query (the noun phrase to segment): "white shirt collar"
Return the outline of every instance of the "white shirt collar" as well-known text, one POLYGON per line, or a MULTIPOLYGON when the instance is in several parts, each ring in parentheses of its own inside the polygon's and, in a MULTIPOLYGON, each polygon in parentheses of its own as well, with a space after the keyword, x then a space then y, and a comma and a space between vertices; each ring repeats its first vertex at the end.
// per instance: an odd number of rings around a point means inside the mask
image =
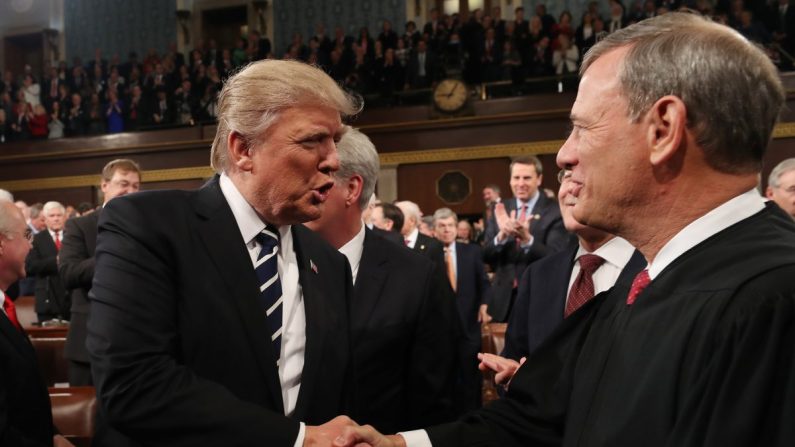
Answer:
POLYGON ((755 188, 749 191, 731 199, 689 224, 664 245, 648 268, 650 278, 654 280, 667 266, 690 249, 721 231, 759 212, 765 208, 764 201, 755 188))
POLYGON ((452 257, 455 257, 457 252, 456 249, 456 243, 454 240, 453 242, 449 244, 444 246, 445 251, 449 251, 452 257))
POLYGON ((5 309, 4 304, 6 297, 4 291, 0 290, 0 308, 5 314, 5 309))
MULTIPOLYGON (((594 254, 599 256, 605 260, 605 262, 622 269, 628 262, 635 250, 635 249, 629 242, 618 236, 614 237, 590 254, 594 254)), ((578 260, 581 256, 589 253, 580 244, 574 260, 578 260)))
POLYGON ((359 232, 349 241, 340 248, 339 251, 346 256, 351 267, 353 283, 355 284, 362 255, 365 235, 365 225, 361 225, 359 232))
POLYGON ((527 209, 527 213, 532 212, 536 204, 539 199, 541 192, 540 190, 537 190, 535 194, 526 201, 522 201, 522 200, 516 197, 516 202, 517 218, 523 204, 527 204, 528 208, 527 209))
MULTIPOLYGON (((55 241, 56 231, 52 230, 51 231, 48 227, 48 231, 53 241, 55 241)), ((59 239, 63 240, 63 230, 58 230, 57 232, 59 236, 59 239)))
MULTIPOLYGON (((224 172, 220 177, 219 183, 221 191, 229 205, 240 231, 242 237, 246 244, 250 244, 259 233, 265 228, 265 224, 250 204, 245 199, 228 176, 224 172)), ((281 235, 280 246, 285 247, 284 242, 289 241, 289 245, 292 246, 291 240, 290 225, 279 226, 280 237, 281 235)))
POLYGON ((410 234, 406 236, 405 239, 408 240, 408 245, 411 249, 415 247, 419 232, 417 228, 415 227, 410 234))

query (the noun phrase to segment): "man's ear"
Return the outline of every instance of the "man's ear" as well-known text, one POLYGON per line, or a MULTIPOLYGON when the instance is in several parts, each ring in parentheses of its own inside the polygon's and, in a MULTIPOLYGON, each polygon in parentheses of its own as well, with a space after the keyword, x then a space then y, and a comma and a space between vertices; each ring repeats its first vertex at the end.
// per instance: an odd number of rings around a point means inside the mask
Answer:
POLYGON ((679 153, 687 131, 687 114, 686 107, 682 100, 675 96, 669 95, 658 99, 646 114, 646 118, 648 125, 647 137, 650 150, 650 161, 655 167, 671 162, 679 153))
POLYGON ((767 198, 772 200, 773 198, 773 187, 768 185, 766 189, 765 196, 767 198))
POLYGON ((349 178, 346 185, 345 198, 346 205, 349 206, 358 203, 362 193, 363 187, 363 178, 359 175, 354 175, 350 178, 349 178))
POLYGON ((250 144, 243 135, 235 131, 231 131, 227 138, 227 152, 230 166, 236 166, 238 170, 251 172, 253 166, 253 162, 251 156, 250 144))

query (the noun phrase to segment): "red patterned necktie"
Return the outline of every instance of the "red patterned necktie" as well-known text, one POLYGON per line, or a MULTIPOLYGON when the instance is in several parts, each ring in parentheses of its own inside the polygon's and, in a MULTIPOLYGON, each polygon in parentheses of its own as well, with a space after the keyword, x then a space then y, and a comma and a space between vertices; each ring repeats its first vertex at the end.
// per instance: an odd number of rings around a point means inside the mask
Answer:
POLYGON ((595 293, 593 279, 593 273, 606 261, 598 255, 589 254, 585 254, 578 259, 580 270, 573 284, 568 296, 566 307, 564 313, 564 318, 569 316, 593 297, 595 293))
POLYGON ((21 332, 22 328, 20 324, 16 313, 15 306, 13 302, 10 297, 6 296, 3 303, 3 308, 8 318, 13 325, 21 332))
POLYGON ((626 301, 626 305, 632 305, 635 301, 637 297, 649 284, 651 280, 648 273, 648 270, 644 269, 636 275, 635 279, 634 279, 626 301))
POLYGON ((59 231, 55 231, 55 239, 54 241, 57 251, 60 251, 62 243, 61 244, 60 233, 59 231))

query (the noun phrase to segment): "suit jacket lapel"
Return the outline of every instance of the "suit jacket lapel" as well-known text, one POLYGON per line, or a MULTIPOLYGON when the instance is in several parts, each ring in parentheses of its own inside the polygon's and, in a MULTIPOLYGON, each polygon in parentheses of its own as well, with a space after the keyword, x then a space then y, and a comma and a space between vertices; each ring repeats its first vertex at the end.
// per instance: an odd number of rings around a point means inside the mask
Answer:
POLYGON ((199 217, 198 230, 208 252, 225 284, 224 290, 228 291, 231 300, 237 308, 240 318, 247 333, 261 371, 266 380, 274 402, 278 406, 278 411, 283 412, 283 405, 280 381, 270 338, 264 319, 264 313, 257 306, 258 291, 256 275, 231 210, 222 194, 216 177, 196 193, 196 210, 199 217))
POLYGON ((553 314, 548 317, 547 321, 552 321, 559 322, 563 317, 566 305, 569 280, 570 280, 575 256, 580 244, 576 244, 568 250, 566 258, 568 262, 566 263, 564 268, 556 269, 555 274, 545 283, 552 289, 548 292, 555 298, 554 305, 549 307, 553 314))
POLYGON ((298 263, 299 275, 299 282, 301 286, 306 320, 306 340, 301 384, 294 414, 294 418, 302 420, 306 415, 318 382, 322 382, 321 377, 323 373, 319 365, 323 356, 324 345, 327 338, 327 326, 336 316, 324 298, 320 281, 318 268, 313 259, 314 247, 304 242, 301 233, 309 230, 299 225, 292 225, 293 244, 298 263))
MULTIPOLYGON (((0 317, 0 333, 23 355, 29 358, 33 357, 34 353, 31 342, 29 341, 25 332, 21 332, 13 325, 8 317, 3 313, 0 317)), ((6 299, 10 299, 8 296, 6 299)))
MULTIPOLYGON (((389 260, 385 256, 383 251, 379 249, 379 244, 392 242, 379 240, 378 236, 367 230, 365 234, 362 256, 355 286, 353 302, 351 308, 351 322, 364 322, 368 321, 381 296, 381 292, 387 277, 387 273, 383 267, 389 260)), ((352 333, 354 343, 358 338, 358 333, 352 333)))

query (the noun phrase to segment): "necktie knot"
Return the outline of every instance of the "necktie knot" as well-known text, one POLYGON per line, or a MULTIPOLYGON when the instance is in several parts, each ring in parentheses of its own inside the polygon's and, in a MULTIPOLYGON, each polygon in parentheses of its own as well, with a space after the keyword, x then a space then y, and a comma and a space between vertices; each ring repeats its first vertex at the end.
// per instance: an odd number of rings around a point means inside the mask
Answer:
POLYGON ((266 226, 262 231, 255 236, 255 241, 262 247, 262 251, 269 251, 273 250, 273 248, 278 246, 280 241, 279 231, 270 226, 266 226))
POLYGON ((632 305, 635 301, 638 295, 648 286, 651 281, 647 269, 645 269, 638 273, 632 283, 631 288, 626 301, 627 305, 632 305))
POLYGON ((604 259, 597 255, 591 254, 585 254, 580 257, 578 261, 579 261, 580 267, 583 271, 590 275, 594 273, 605 261, 604 259))
POLYGON ((606 261, 598 255, 588 254, 584 254, 578 260, 580 267, 580 271, 574 281, 568 295, 565 309, 564 310, 564 317, 567 317, 583 305, 595 295, 595 289, 592 274, 606 261))

